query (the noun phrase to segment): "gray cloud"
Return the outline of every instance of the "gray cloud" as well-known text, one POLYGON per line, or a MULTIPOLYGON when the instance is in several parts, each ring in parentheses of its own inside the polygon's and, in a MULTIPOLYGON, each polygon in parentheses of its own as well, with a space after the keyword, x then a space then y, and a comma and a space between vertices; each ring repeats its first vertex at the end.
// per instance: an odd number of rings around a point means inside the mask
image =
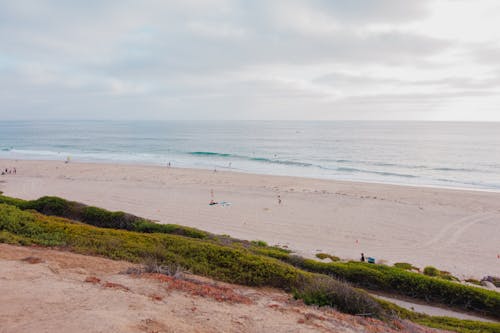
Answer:
MULTIPOLYGON (((267 1, 193 0, 181 1, 88 1, 81 3, 54 0, 22 1, 0 0, 0 97, 1 101, 0 116, 5 118, 16 117, 136 118, 142 116, 152 118, 243 118, 247 119, 272 118, 322 118, 320 109, 333 105, 346 109, 360 109, 366 97, 360 97, 357 89, 364 88, 366 96, 382 95, 392 87, 407 89, 393 94, 399 105, 413 105, 410 98, 405 100, 401 96, 407 93, 416 100, 428 100, 421 88, 443 87, 441 96, 473 90, 487 92, 498 86, 498 77, 443 76, 430 79, 380 75, 381 71, 428 71, 433 68, 442 69, 442 64, 434 59, 463 45, 454 41, 400 28, 409 22, 418 22, 427 18, 433 1, 365 0, 341 1, 314 0, 310 1, 287 0, 267 1), (382 23, 386 28, 379 30, 371 28, 382 23), (405 90, 416 88, 414 94, 405 90), (375 74, 361 74, 375 70, 375 74)), ((481 56, 492 60, 497 53, 483 49, 481 56)), ((323 117, 332 118, 331 111, 325 112, 323 117)), ((414 112, 413 106, 408 106, 408 113, 414 112)))

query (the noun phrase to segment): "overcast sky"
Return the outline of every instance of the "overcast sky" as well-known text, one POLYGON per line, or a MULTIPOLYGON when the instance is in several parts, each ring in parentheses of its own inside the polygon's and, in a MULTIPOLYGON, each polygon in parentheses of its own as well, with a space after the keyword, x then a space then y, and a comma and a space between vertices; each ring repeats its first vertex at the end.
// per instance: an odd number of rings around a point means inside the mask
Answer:
POLYGON ((500 0, 343 0, 260 0, 109 1, 105 0, 68 1, 58 0, 0 0, 0 119, 266 119, 487 120, 500 121, 500 0))

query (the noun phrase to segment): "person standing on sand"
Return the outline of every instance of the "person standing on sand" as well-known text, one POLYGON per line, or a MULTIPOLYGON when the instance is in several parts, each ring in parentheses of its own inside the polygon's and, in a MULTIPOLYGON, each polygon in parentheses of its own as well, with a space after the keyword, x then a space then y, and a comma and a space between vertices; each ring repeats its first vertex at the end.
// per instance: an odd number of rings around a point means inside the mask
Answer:
POLYGON ((218 204, 217 203, 214 199, 214 191, 212 188, 210 191, 210 196, 211 198, 209 204, 210 206, 218 204))
POLYGON ((361 253, 361 257, 360 260, 361 262, 365 262, 365 258, 364 253, 361 253))
POLYGON ((282 203, 281 196, 279 195, 277 196, 278 200, 278 204, 281 205, 282 203))

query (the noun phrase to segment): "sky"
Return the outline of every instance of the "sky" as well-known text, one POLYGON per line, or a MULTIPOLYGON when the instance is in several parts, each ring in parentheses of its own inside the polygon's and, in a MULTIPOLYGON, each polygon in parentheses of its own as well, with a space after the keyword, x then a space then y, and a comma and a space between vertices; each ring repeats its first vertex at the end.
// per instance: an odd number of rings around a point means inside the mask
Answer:
POLYGON ((0 119, 140 119, 163 120, 233 119, 266 120, 411 120, 500 121, 500 0, 308 0, 184 0, 180 1, 132 0, 113 1, 105 0, 70 1, 56 0, 0 0, 0 119))

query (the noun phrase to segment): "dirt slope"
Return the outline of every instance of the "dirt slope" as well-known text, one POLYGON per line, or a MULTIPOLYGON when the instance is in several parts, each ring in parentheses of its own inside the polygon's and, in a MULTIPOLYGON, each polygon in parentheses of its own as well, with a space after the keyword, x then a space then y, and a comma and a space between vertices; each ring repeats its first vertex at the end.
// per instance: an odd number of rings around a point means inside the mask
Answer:
POLYGON ((250 288, 226 284, 191 275, 179 280, 153 274, 137 276, 119 273, 131 267, 129 263, 41 248, 21 247, 0 244, 0 332, 165 332, 373 332, 436 332, 405 322, 396 323, 401 329, 396 331, 379 321, 341 314, 330 309, 318 309, 306 306, 293 300, 284 292, 263 288, 250 288))

